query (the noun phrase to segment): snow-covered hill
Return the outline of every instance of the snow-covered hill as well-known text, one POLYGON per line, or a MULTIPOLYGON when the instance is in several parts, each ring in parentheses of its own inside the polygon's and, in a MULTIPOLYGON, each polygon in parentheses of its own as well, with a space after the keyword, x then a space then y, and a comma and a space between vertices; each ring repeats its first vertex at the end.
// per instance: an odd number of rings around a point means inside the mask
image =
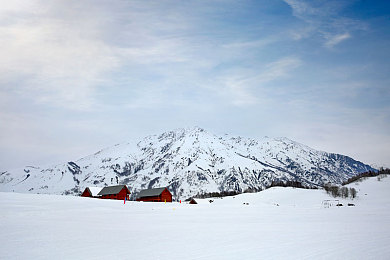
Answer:
POLYGON ((329 182, 339 184, 343 181, 359 173, 374 169, 347 156, 319 151, 285 138, 263 138, 259 140, 239 137, 232 137, 228 135, 217 136, 197 127, 190 129, 179 129, 158 135, 149 136, 140 141, 119 144, 103 150, 74 162, 69 162, 49 167, 40 167, 30 166, 0 173, 0 191, 8 191, 55 194, 78 194, 87 186, 105 186, 119 183, 128 185, 133 196, 141 189, 164 186, 168 186, 176 199, 183 199, 199 194, 209 192, 232 191, 242 192, 248 189, 260 190, 266 188, 274 181, 298 181, 309 187, 321 185, 329 182))

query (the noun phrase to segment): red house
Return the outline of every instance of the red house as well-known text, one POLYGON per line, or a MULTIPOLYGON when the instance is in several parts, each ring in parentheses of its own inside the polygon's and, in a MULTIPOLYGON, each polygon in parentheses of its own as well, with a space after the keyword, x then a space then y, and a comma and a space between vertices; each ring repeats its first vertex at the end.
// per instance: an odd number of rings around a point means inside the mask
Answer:
POLYGON ((103 188, 98 194, 99 197, 103 199, 112 199, 123 200, 126 198, 128 201, 130 192, 126 185, 117 185, 115 186, 108 186, 103 188))
POLYGON ((91 197, 95 198, 99 197, 98 194, 103 188, 101 187, 86 187, 84 191, 81 195, 83 197, 91 197))
POLYGON ((189 204, 199 204, 195 201, 196 200, 192 198, 189 202, 189 204))
POLYGON ((172 202, 172 195, 167 188, 155 188, 151 189, 141 190, 138 195, 136 200, 139 201, 143 201, 148 202, 146 201, 153 202, 172 202))

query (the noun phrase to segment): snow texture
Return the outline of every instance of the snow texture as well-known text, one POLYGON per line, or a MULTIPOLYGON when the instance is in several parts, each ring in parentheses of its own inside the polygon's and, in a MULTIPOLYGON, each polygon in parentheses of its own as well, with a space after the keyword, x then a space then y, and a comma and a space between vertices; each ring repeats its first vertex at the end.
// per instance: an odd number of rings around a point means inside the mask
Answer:
POLYGON ((358 197, 353 200, 340 200, 342 207, 324 207, 324 200, 335 200, 326 194, 324 190, 308 190, 276 187, 257 193, 243 194, 232 197, 219 198, 198 200, 198 205, 192 205, 181 203, 162 203, 128 202, 69 196, 0 192, 0 243, 1 259, 207 259, 388 259, 390 252, 390 176, 379 181, 375 177, 361 182, 348 185, 358 190, 358 197), (346 206, 351 202, 356 206, 346 206))

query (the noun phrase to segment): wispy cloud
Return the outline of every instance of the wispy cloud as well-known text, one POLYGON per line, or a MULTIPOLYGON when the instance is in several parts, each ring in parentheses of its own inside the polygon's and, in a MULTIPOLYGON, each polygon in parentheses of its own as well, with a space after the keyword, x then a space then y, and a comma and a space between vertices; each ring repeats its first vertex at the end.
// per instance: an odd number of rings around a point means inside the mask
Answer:
POLYGON ((303 1, 297 0, 283 0, 292 8, 293 14, 293 15, 301 19, 308 21, 310 20, 309 17, 312 16, 316 16, 321 14, 321 12, 317 9, 312 7, 307 3, 303 1))
MULTIPOLYGON (((183 5, 188 9, 193 9, 196 15, 186 16, 182 6, 169 1, 152 4, 145 2, 119 2, 115 5, 108 5, 103 2, 98 3, 73 1, 67 3, 58 0, 51 5, 46 5, 43 1, 33 0, 30 8, 21 8, 22 4, 15 4, 1 10, 1 14, 8 17, 7 24, 0 23, 0 37, 2 62, 0 64, 0 82, 13 82, 14 88, 10 94, 32 98, 35 103, 75 110, 90 110, 102 106, 101 102, 114 104, 114 100, 102 99, 102 93, 113 86, 122 85, 121 91, 134 94, 128 99, 129 103, 124 107, 137 108, 151 102, 155 105, 167 102, 169 94, 180 97, 179 93, 186 89, 196 88, 215 93, 207 84, 212 84, 212 79, 217 78, 225 73, 219 66, 238 61, 248 60, 251 55, 247 49, 260 50, 280 40, 277 36, 251 38, 230 36, 219 37, 210 33, 204 33, 203 23, 204 17, 197 14, 205 11, 212 12, 212 7, 203 7, 196 4, 183 5), (166 5, 172 6, 168 11, 169 15, 165 13, 166 5)), ((250 97, 247 90, 240 91, 238 87, 233 87, 234 91, 250 104, 256 101, 250 97)), ((264 82, 274 73, 279 73, 276 68, 265 68, 264 82)), ((257 65, 251 64, 250 74, 255 74, 257 65)))
POLYGON ((314 136, 303 128, 312 123, 314 129, 326 129, 330 135, 323 135, 324 143, 339 129, 333 125, 342 124, 358 136, 366 121, 389 133, 389 116, 371 120, 373 114, 388 114, 388 24, 379 19, 368 19, 347 0, 223 1, 182 1, 166 0, 156 1, 54 0, 49 2, 40 0, 3 1, 0 10, 0 127, 1 165, 18 162, 21 156, 27 161, 31 151, 37 151, 45 144, 47 148, 41 154, 60 149, 70 152, 77 146, 84 146, 86 154, 90 144, 103 147, 135 135, 142 136, 148 131, 159 132, 170 127, 197 124, 217 130, 243 132, 253 136, 273 133, 294 137, 294 132, 314 136), (274 122, 265 126, 253 119, 260 117, 274 122), (28 140, 35 140, 33 148, 25 149, 28 140), (350 126, 344 122, 351 122, 350 118, 362 124, 350 126), (346 113, 346 107, 363 109, 346 113), (371 114, 363 113, 367 108, 374 108, 371 114), (368 23, 372 29, 364 35, 368 23), (368 55, 356 55, 352 53, 365 53, 368 55), (344 114, 338 119, 341 110, 344 114))
MULTIPOLYGON (((56 106, 61 106, 74 109, 88 109, 93 103, 93 95, 96 86, 104 80, 103 74, 118 66, 119 60, 113 50, 96 35, 94 30, 96 23, 90 18, 81 16, 76 13, 71 21, 61 16, 51 17, 56 10, 45 8, 39 10, 31 9, 8 20, 8 24, 0 24, 0 55, 2 59, 0 66, 1 75, 0 82, 14 82, 15 92, 26 97, 33 97, 36 103, 50 103, 56 106)), ((2 10, 1 15, 10 16, 12 11, 2 10)), ((37 7, 41 6, 40 1, 33 1, 37 7)))
POLYGON ((345 34, 332 35, 329 37, 325 44, 325 46, 330 47, 330 48, 338 44, 343 41, 348 39, 352 37, 351 36, 349 33, 343 33, 345 34))
POLYGON ((279 78, 288 76, 290 72, 301 65, 302 63, 301 59, 298 58, 293 56, 288 56, 290 57, 285 57, 266 65, 266 69, 258 76, 257 77, 260 81, 261 82, 267 82, 275 79, 279 79, 279 78))
POLYGON ((252 105, 262 101, 266 98, 263 94, 268 87, 268 82, 269 83, 275 80, 280 80, 289 77, 291 72, 302 64, 302 62, 299 58, 291 56, 292 57, 284 57, 273 62, 263 65, 262 68, 255 71, 238 71, 236 75, 225 78, 223 83, 227 88, 232 104, 240 106, 252 105))
MULTIPOLYGON (((107 6, 103 3, 68 1, 56 1, 49 5, 39 0, 34 0, 26 7, 23 1, 17 1, 0 9, 0 17, 5 17, 0 23, 0 55, 3 59, 0 63, 0 82, 11 82, 15 86, 9 94, 11 99, 12 94, 32 99, 37 103, 74 110, 89 110, 98 105, 97 100, 100 90, 119 83, 112 75, 125 67, 133 68, 151 73, 160 67, 169 64, 187 63, 193 59, 190 49, 193 45, 187 45, 187 39, 174 35, 190 26, 179 12, 165 18, 161 14, 161 6, 157 4, 151 5, 142 2, 132 3, 118 3, 112 6, 107 6)), ((129 75, 136 74, 130 69, 129 75)))
POLYGON ((232 49, 240 49, 242 48, 248 50, 246 49, 253 48, 262 48, 277 41, 277 38, 273 36, 262 39, 246 41, 236 41, 231 43, 227 43, 222 45, 223 48, 232 49))
POLYGON ((313 2, 301 0, 284 0, 291 8, 294 16, 304 21, 307 25, 305 28, 297 29, 291 32, 293 39, 298 40, 319 34, 320 35, 325 47, 331 48, 352 37, 353 32, 357 30, 366 30, 367 26, 363 22, 340 15, 340 13, 349 3, 345 1, 317 1, 313 2))

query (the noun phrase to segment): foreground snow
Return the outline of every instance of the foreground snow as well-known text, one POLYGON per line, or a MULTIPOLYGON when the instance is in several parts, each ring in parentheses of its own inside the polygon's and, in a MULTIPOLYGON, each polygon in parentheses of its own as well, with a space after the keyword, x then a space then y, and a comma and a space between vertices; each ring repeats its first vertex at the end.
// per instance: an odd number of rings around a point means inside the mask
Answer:
POLYGON ((260 193, 241 195, 216 199, 211 203, 207 200, 199 200, 199 205, 193 205, 174 203, 149 203, 116 201, 53 195, 43 195, 8 193, 0 193, 0 259, 135 259, 282 259, 323 258, 374 259, 388 259, 390 252, 390 176, 379 181, 375 177, 360 183, 350 185, 358 190, 359 198, 352 201, 340 201, 345 206, 324 208, 323 201, 330 198, 323 190, 304 190, 288 188, 273 188, 260 193), (356 207, 347 207, 345 203, 354 203, 356 207))

